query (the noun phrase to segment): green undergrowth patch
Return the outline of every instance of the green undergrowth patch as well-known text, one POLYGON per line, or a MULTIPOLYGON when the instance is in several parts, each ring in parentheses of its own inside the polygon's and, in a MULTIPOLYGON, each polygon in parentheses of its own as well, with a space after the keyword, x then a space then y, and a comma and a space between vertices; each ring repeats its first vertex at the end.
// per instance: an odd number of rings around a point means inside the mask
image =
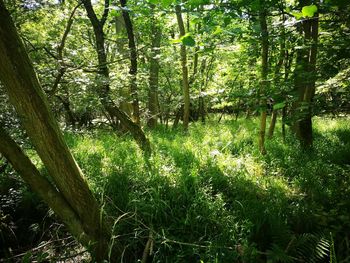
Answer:
POLYGON ((257 150, 258 120, 239 119, 238 121, 228 120, 219 122, 212 120, 205 124, 192 124, 188 132, 160 127, 147 133, 153 148, 153 154, 147 162, 137 146, 129 136, 118 136, 109 131, 95 131, 89 134, 66 133, 65 137, 95 194, 102 204, 107 214, 118 221, 115 230, 132 255, 128 262, 140 260, 147 240, 152 236, 152 262, 326 262, 331 257, 340 260, 349 256, 348 238, 350 219, 349 185, 350 129, 347 120, 315 119, 315 146, 313 151, 303 152, 293 136, 288 135, 284 144, 281 137, 280 126, 276 127, 275 137, 266 143, 268 154, 262 157, 257 150))

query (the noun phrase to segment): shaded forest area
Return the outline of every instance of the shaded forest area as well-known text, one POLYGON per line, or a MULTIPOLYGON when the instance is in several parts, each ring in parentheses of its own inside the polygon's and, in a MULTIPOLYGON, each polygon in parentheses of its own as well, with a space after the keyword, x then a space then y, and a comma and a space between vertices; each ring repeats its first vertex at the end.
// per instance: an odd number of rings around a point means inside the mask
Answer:
POLYGON ((350 4, 345 0, 138 0, 0 0, 0 262, 248 262, 350 262, 350 121, 350 4))

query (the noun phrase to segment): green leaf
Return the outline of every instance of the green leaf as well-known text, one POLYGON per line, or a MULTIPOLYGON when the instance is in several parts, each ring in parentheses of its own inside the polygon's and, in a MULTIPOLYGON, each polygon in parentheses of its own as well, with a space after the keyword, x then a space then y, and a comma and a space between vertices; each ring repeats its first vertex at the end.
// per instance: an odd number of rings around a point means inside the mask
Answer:
POLYGON ((223 31, 221 27, 219 26, 218 25, 213 33, 213 35, 217 35, 222 33, 223 31))
POLYGON ((150 3, 154 5, 160 4, 158 3, 161 1, 157 0, 148 0, 149 2, 150 3))
POLYGON ((182 43, 182 40, 180 39, 173 39, 169 41, 171 42, 169 43, 175 44, 182 43))
POLYGON ((170 6, 170 5, 174 3, 174 0, 161 0, 161 3, 164 8, 166 8, 170 6))
POLYGON ((192 47, 196 45, 196 41, 194 39, 191 35, 187 33, 187 34, 183 36, 180 38, 183 44, 187 46, 191 46, 192 47))
POLYGON ((292 14, 295 18, 299 20, 300 19, 303 17, 303 13, 299 12, 292 12, 292 14))
POLYGON ((282 103, 278 103, 273 105, 273 109, 276 110, 284 108, 286 104, 285 102, 280 102, 282 103))
POLYGON ((110 15, 113 17, 118 17, 120 14, 120 12, 116 11, 118 10, 113 9, 110 11, 110 15))
POLYGON ((190 5, 196 7, 203 5, 208 4, 211 2, 207 0, 189 0, 188 3, 190 5))
POLYGON ((302 9, 302 13, 304 17, 313 17, 314 15, 317 11, 318 10, 316 5, 311 5, 307 6, 304 6, 302 9))

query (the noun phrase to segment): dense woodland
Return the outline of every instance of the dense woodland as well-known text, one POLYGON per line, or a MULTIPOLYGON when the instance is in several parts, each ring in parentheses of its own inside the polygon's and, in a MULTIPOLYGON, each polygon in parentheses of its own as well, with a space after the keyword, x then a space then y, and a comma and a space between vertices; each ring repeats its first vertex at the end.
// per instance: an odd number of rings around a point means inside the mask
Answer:
POLYGON ((350 4, 348 0, 82 0, 0 0, 0 262, 196 262, 200 263, 253 262, 350 262, 350 144, 350 4))

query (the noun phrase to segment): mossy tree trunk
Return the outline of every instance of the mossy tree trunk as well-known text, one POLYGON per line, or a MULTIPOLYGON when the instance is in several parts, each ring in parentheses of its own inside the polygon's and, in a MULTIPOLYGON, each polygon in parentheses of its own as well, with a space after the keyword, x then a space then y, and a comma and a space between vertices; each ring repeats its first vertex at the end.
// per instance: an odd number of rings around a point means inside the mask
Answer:
POLYGON ((150 28, 151 26, 151 42, 152 40, 151 48, 152 48, 150 60, 150 70, 149 83, 148 104, 149 116, 147 124, 149 128, 154 128, 157 124, 159 112, 158 102, 158 96, 159 74, 159 56, 160 52, 161 34, 161 29, 157 22, 156 18, 154 17, 153 10, 155 6, 151 5, 152 14, 150 28))
POLYGON ((72 235, 76 237, 80 242, 86 246, 95 242, 94 238, 87 235, 81 221, 76 213, 60 192, 43 176, 40 173, 28 157, 23 152, 13 139, 0 127, 0 153, 10 162, 12 166, 29 186, 30 186, 32 190, 38 194, 49 206, 62 220, 66 225, 72 235))
POLYGON ((265 0, 260 0, 259 20, 260 24, 261 32, 261 76, 260 97, 261 97, 260 101, 261 111, 260 121, 259 142, 259 150, 261 154, 266 154, 265 143, 266 122, 267 114, 266 108, 267 104, 266 99, 267 77, 268 73, 268 39, 267 18, 266 20, 267 13, 265 0))
POLYGON ((273 136, 276 124, 278 113, 278 111, 274 109, 273 109, 271 117, 271 120, 270 125, 268 131, 268 137, 270 140, 273 136))
MULTIPOLYGON (((79 167, 75 161, 66 144, 57 122, 49 108, 45 95, 34 71, 33 67, 7 10, 2 0, 0 0, 0 55, 1 59, 0 68, 0 79, 12 103, 21 119, 23 125, 37 152, 44 164, 56 187, 70 208, 57 206, 55 209, 67 209, 67 211, 60 210, 59 214, 62 216, 71 208, 75 213, 81 224, 81 230, 78 232, 83 232, 94 241, 91 245, 94 249, 95 258, 100 261, 107 258, 108 244, 111 237, 110 229, 106 225, 99 206, 88 186, 79 167)), ((19 157, 18 149, 13 149, 14 153, 8 153, 7 155, 15 167, 16 165, 13 155, 19 157)), ((35 185, 34 189, 40 189, 44 187, 34 180, 35 185)), ((2 132, 3 143, 9 139, 2 132)), ((9 143, 6 147, 15 147, 9 143)), ((44 199, 49 203, 51 201, 44 199)))
MULTIPOLYGON (((293 105, 293 119, 292 130, 296 135, 299 140, 302 147, 306 149, 312 147, 313 142, 312 125, 312 108, 313 98, 315 94, 316 68, 318 33, 318 14, 311 18, 306 18, 298 24, 298 30, 303 38, 303 48, 297 50, 296 67, 294 71, 294 86, 297 96, 295 103, 293 105)), ((301 7, 312 4, 312 1, 308 0, 301 0, 299 3, 301 7)))
MULTIPOLYGON (((182 78, 183 98, 184 102, 183 119, 183 125, 185 130, 189 129, 188 128, 189 122, 190 108, 190 104, 189 83, 188 72, 187 59, 187 55, 186 46, 183 44, 181 44, 180 54, 181 58, 182 74, 182 78)), ((180 37, 184 36, 185 34, 185 29, 183 20, 181 7, 180 5, 176 5, 175 7, 176 15, 180 33, 180 37)))
MULTIPOLYGON (((281 30, 282 30, 280 38, 280 51, 278 61, 275 68, 274 73, 274 83, 275 87, 279 87, 281 83, 280 78, 282 66, 285 64, 286 51, 285 38, 285 30, 283 26, 281 30)), ((273 136, 276 124, 277 119, 278 111, 277 109, 273 109, 272 112, 271 120, 268 132, 268 137, 270 140, 273 136)), ((285 20, 285 16, 286 15, 282 14, 282 21, 284 24, 285 20)))

